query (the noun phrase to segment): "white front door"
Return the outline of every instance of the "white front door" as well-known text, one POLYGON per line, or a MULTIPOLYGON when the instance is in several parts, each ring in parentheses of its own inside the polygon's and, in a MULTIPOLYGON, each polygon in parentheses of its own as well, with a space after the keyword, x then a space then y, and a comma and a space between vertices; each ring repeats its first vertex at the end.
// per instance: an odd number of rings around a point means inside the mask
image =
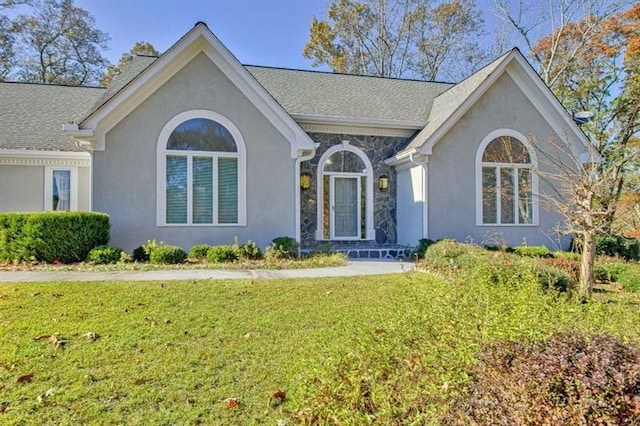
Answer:
POLYGON ((356 239, 361 237, 360 233, 361 225, 361 193, 360 177, 335 176, 331 176, 330 203, 330 221, 331 239, 356 239))

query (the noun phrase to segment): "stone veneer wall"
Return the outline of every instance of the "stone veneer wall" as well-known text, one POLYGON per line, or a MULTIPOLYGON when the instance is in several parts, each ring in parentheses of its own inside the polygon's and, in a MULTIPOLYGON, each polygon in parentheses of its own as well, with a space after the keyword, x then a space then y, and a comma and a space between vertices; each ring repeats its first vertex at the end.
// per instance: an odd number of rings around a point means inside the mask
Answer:
POLYGON ((315 238, 317 226, 317 209, 322 207, 322 200, 318 200, 317 193, 318 163, 321 157, 330 147, 342 144, 343 140, 348 140, 351 145, 362 150, 368 157, 373 169, 374 221, 376 244, 393 244, 397 242, 396 227, 396 177, 395 170, 385 164, 384 161, 406 146, 410 138, 338 134, 309 133, 310 137, 316 142, 320 144, 313 159, 301 164, 301 173, 308 173, 312 176, 310 189, 301 191, 301 242, 303 246, 310 247, 317 243, 315 238), (389 191, 381 192, 378 188, 378 178, 382 175, 387 175, 389 179, 389 191))

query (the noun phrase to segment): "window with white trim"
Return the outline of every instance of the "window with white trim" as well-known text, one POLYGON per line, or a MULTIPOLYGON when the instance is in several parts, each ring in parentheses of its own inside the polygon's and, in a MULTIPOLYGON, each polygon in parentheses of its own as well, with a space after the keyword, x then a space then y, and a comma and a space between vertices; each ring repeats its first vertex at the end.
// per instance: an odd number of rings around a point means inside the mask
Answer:
POLYGON ((77 211, 78 207, 77 180, 77 167, 65 167, 45 166, 44 204, 45 211, 77 211))
POLYGON ((512 136, 505 135, 491 139, 483 148, 480 167, 481 173, 480 197, 481 201, 481 223, 497 225, 532 225, 535 219, 534 198, 534 177, 532 171, 532 160, 529 150, 522 141, 512 136))
POLYGON ((159 191, 159 210, 158 221, 160 225, 241 225, 244 221, 244 146, 239 131, 227 120, 218 114, 208 111, 191 111, 177 116, 166 126, 161 136, 159 150, 159 191))

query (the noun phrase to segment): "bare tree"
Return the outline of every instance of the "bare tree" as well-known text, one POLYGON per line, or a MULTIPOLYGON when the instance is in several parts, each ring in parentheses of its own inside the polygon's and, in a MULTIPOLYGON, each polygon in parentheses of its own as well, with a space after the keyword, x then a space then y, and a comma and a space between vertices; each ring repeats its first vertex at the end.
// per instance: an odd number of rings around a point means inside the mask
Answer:
POLYGON ((559 78, 566 72, 574 60, 584 54, 589 48, 589 41, 596 36, 603 21, 619 12, 634 2, 630 0, 552 0, 545 2, 526 0, 495 0, 494 6, 496 15, 501 19, 507 22, 519 40, 524 53, 529 55, 543 81, 553 90, 558 82, 559 78), (584 24, 580 28, 574 44, 570 50, 565 50, 565 36, 568 29, 581 20, 584 24), (547 46, 543 52, 535 47, 539 41, 545 37, 549 37, 547 46), (558 54, 563 50, 562 55, 558 54))
POLYGON ((304 56, 313 60, 313 66, 326 65, 338 72, 389 77, 415 77, 430 80, 444 77, 457 79, 469 75, 487 59, 477 42, 483 35, 481 13, 472 0, 450 0, 446 1, 424 0, 331 0, 326 20, 313 18, 310 30, 310 38, 304 49, 304 56))
MULTIPOLYGON (((539 195, 547 208, 560 213, 566 219, 559 227, 558 231, 562 234, 575 236, 579 239, 582 250, 579 285, 577 295, 582 302, 587 301, 590 297, 594 283, 593 269, 596 252, 596 238, 609 230, 612 204, 610 198, 615 196, 614 186, 616 181, 615 176, 621 168, 627 168, 639 154, 637 150, 628 150, 625 155, 603 163, 603 159, 594 149, 582 154, 567 142, 550 140, 551 151, 546 151, 541 149, 537 150, 551 167, 536 172, 545 184, 539 195)), ((533 145, 539 147, 538 143, 533 145)))

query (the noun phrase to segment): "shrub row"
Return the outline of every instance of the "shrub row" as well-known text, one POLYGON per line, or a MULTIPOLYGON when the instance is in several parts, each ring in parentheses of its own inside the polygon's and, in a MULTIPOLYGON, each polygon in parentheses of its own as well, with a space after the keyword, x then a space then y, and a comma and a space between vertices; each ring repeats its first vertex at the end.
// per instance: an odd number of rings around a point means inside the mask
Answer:
POLYGON ((108 215, 102 213, 86 212, 39 212, 37 213, 0 213, 0 260, 13 262, 26 261, 37 261, 69 263, 78 262, 86 260, 88 253, 94 248, 108 243, 110 236, 110 227, 108 215))
POLYGON ((430 245, 426 252, 423 264, 427 269, 452 270, 461 270, 466 272, 472 282, 479 283, 518 286, 530 280, 534 280, 545 289, 550 288, 560 291, 566 291, 570 288, 571 282, 569 275, 560 269, 543 263, 534 259, 530 259, 508 253, 487 250, 479 246, 459 243, 451 240, 442 240, 434 244, 430 245))

